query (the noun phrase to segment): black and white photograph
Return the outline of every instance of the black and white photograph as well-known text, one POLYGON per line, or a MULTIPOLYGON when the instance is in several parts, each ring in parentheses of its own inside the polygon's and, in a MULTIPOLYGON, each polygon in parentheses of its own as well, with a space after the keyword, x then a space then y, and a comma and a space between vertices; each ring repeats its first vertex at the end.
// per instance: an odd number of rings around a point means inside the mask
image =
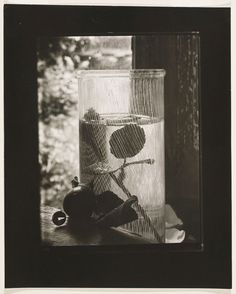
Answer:
POLYGON ((41 235, 43 244, 55 246, 104 245, 200 242, 201 223, 199 165, 199 75, 200 57, 199 53, 200 37, 197 32, 171 34, 130 36, 87 36, 39 38, 37 42, 39 134, 39 156, 41 172, 40 190, 41 194, 41 235))
POLYGON ((188 7, 52 5, 25 5, 5 4, 4 9, 4 146, 5 288, 62 288, 66 289, 79 288, 123 289, 198 288, 230 289, 232 285, 231 182, 231 90, 230 57, 230 7, 188 7))

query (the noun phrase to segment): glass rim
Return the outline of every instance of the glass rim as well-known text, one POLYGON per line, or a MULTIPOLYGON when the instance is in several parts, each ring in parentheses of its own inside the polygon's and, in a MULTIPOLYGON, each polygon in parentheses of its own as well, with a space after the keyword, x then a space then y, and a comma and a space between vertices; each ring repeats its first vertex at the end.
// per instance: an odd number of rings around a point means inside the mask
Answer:
POLYGON ((135 77, 139 78, 140 77, 154 77, 152 78, 164 77, 166 73, 167 72, 163 69, 120 69, 122 70, 117 69, 113 70, 113 69, 108 69, 103 70, 79 70, 78 72, 78 76, 79 78, 90 77, 98 77, 96 78, 105 77, 110 77, 114 76, 119 77, 128 77, 130 76, 135 78, 135 77))

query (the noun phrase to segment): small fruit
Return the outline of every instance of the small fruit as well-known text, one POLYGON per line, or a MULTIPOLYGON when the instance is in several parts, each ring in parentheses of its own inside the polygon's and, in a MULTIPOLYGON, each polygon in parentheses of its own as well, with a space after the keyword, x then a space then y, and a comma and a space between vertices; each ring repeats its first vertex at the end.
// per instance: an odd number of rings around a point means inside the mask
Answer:
POLYGON ((77 179, 75 176, 75 178, 72 182, 73 189, 65 196, 63 203, 63 208, 66 214, 71 218, 78 220, 88 220, 91 216, 95 206, 95 196, 92 190, 87 186, 83 184, 79 184, 77 179))

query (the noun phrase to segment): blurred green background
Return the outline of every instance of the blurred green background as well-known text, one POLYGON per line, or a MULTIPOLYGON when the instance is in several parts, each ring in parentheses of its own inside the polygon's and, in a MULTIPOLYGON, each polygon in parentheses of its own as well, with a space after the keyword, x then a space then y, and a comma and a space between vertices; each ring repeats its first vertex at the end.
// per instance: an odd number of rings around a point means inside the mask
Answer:
POLYGON ((132 61, 131 40, 131 36, 119 36, 113 37, 97 36, 95 37, 72 37, 42 38, 38 39, 38 60, 37 64, 38 70, 38 101, 39 123, 39 156, 41 183, 41 205, 48 205, 60 208, 62 204, 63 197, 71 188, 71 181, 74 176, 78 174, 79 157, 78 140, 78 110, 79 106, 78 95, 78 70, 103 69, 127 69, 131 68, 132 61))

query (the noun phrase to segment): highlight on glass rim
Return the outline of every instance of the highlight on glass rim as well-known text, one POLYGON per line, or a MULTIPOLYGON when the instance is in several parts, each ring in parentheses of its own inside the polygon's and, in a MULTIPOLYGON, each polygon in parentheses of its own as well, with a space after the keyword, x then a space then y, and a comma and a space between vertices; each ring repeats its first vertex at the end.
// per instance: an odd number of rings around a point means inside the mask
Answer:
POLYGON ((39 135, 40 189, 41 198, 40 211, 42 246, 59 246, 153 244, 198 243, 201 241, 201 224, 199 166, 199 69, 200 65, 199 46, 200 37, 198 33, 186 33, 127 36, 100 36, 42 37, 37 40, 39 135))

